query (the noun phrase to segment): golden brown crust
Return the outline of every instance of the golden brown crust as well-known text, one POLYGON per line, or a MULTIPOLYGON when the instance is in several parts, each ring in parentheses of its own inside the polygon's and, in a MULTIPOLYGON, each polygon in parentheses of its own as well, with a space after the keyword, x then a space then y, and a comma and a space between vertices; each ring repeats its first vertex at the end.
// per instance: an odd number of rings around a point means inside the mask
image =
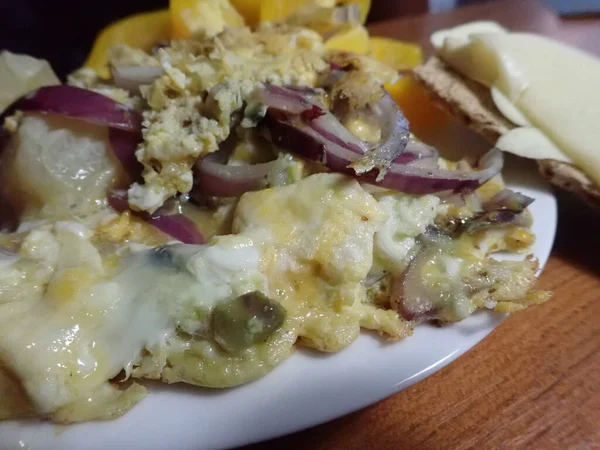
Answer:
POLYGON ((449 68, 438 58, 432 57, 423 65, 414 70, 415 76, 437 99, 441 101, 452 114, 462 120, 470 127, 490 141, 495 143, 499 137, 514 128, 514 125, 504 118, 495 106, 488 89, 480 84, 466 78, 449 68))
MULTIPOLYGON (((494 144, 501 136, 516 127, 504 117, 496 107, 487 88, 476 82, 467 79, 451 69, 436 57, 432 57, 423 65, 414 70, 416 78, 428 89, 430 93, 444 105, 452 115, 460 119, 467 125, 489 141, 494 144)), ((568 163, 547 159, 537 161, 540 172, 550 183, 557 187, 571 192, 579 196, 593 207, 600 208, 600 189, 583 171, 568 163)))

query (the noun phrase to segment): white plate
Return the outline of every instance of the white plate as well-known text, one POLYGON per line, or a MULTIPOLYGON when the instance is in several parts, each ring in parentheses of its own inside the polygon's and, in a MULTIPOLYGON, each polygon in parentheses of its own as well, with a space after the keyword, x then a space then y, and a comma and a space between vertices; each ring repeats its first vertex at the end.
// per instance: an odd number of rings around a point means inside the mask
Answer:
MULTIPOLYGON (((303 429, 349 413, 387 397, 419 381, 448 364, 478 343, 502 321, 504 317, 483 311, 458 324, 441 328, 420 325, 411 337, 397 343, 387 343, 366 332, 349 348, 337 354, 326 355, 300 350, 270 374, 254 383, 230 390, 218 391, 182 386, 150 385, 150 395, 123 417, 115 421, 90 423, 64 427, 38 422, 6 422, 0 425, 0 450, 15 450, 21 442, 31 450, 107 450, 130 449, 161 450, 168 448, 180 450, 193 450, 223 448, 252 443, 303 429)), ((549 188, 539 177, 532 163, 522 160, 508 160, 510 168, 505 171, 510 185, 537 199, 530 209, 535 217, 534 230, 538 240, 533 251, 543 265, 547 261, 553 243, 557 220, 556 201, 549 188)))

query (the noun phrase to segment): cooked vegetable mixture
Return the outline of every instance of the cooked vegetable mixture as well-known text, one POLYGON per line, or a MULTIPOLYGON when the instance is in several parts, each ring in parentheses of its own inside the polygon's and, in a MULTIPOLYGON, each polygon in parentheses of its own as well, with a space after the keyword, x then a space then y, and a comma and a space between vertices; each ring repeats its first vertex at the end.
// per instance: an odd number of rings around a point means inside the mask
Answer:
MULTIPOLYGON (((535 239, 527 206, 534 200, 505 188, 501 175, 503 156, 495 148, 477 161, 450 162, 411 133, 410 122, 384 87, 398 82, 398 57, 391 67, 368 56, 334 48, 361 33, 366 2, 342 5, 310 4, 250 28, 229 2, 204 0, 213 16, 199 14, 193 7, 177 9, 175 40, 158 40, 150 47, 111 46, 105 59, 98 54, 125 22, 103 33, 90 63, 60 84, 45 62, 5 52, 0 55, 0 81, 4 128, 0 170, 0 419, 35 416, 65 423, 118 417, 143 397, 147 390, 133 380, 143 378, 221 388, 244 384, 271 371, 300 345, 324 352, 339 352, 358 338, 361 328, 375 331, 388 341, 404 338, 421 322, 447 323, 462 320, 480 308, 510 313, 547 300, 551 294, 534 290, 538 264, 532 256, 520 262, 502 262, 489 258, 496 251, 526 252, 535 239)), ((409 61, 421 56, 403 44, 409 61)), ((161 12, 150 19, 162 24, 161 12)))

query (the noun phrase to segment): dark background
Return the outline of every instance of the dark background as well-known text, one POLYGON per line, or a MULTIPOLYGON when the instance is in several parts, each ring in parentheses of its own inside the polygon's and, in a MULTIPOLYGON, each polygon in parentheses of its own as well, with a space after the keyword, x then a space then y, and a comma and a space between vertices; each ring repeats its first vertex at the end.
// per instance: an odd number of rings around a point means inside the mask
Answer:
MULTIPOLYGON (((24 53, 50 61, 56 73, 62 77, 83 64, 97 34, 101 29, 115 20, 135 13, 160 9, 168 7, 168 0, 0 0, 0 49, 7 49, 13 52, 24 53)), ((396 16, 423 12, 427 11, 427 0, 373 0, 370 21, 380 20, 396 16)))
POLYGON ((168 0, 14 0, 0 0, 0 49, 7 49, 13 52, 24 53, 49 60, 57 74, 62 77, 83 64, 98 32, 105 26, 117 19, 138 12, 167 8, 168 0))

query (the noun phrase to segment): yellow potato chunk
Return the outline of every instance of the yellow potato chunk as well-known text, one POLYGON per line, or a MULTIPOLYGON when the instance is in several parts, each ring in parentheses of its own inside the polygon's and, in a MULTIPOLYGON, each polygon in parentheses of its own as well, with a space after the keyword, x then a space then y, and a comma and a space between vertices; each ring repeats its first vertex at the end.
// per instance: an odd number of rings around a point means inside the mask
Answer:
POLYGON ((329 50, 337 50, 353 52, 364 55, 368 53, 369 49, 369 35, 367 29, 361 25, 357 25, 351 27, 342 29, 341 31, 337 33, 325 42, 325 48, 329 50))

